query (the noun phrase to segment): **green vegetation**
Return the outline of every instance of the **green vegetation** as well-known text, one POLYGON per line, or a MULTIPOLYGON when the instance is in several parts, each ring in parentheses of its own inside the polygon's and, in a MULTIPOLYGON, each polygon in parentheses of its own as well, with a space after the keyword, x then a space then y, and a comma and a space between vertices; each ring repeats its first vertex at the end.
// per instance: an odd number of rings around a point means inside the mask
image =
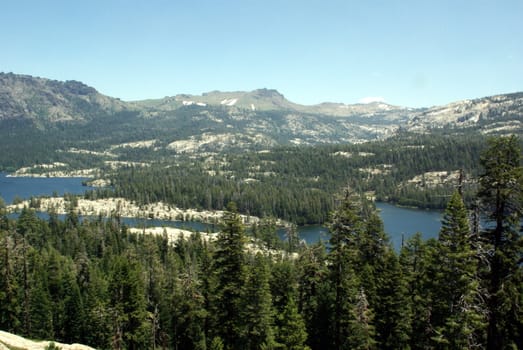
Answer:
POLYGON ((442 209, 459 182, 456 174, 462 169, 464 177, 462 183, 463 195, 467 204, 472 203, 477 184, 472 181, 479 174, 479 156, 486 143, 486 137, 474 135, 448 136, 435 134, 423 135, 404 133, 386 140, 354 145, 280 146, 261 152, 254 150, 243 152, 208 153, 199 155, 187 155, 162 147, 168 142, 166 134, 173 132, 159 121, 155 128, 150 128, 145 124, 136 129, 144 120, 135 113, 122 112, 120 117, 115 116, 110 123, 93 121, 74 130, 61 131, 57 128, 46 131, 46 138, 41 130, 16 126, 8 137, 0 138, 0 146, 9 151, 0 154, 0 163, 7 169, 15 169, 28 164, 42 164, 57 162, 68 164, 63 170, 98 168, 110 179, 115 191, 109 192, 105 189, 94 195, 98 197, 116 195, 125 197, 143 204, 160 201, 184 208, 214 209, 223 210, 229 201, 237 202, 239 212, 262 217, 277 217, 300 225, 326 222, 329 212, 334 209, 333 196, 346 186, 374 197, 378 200, 411 207, 442 209), (123 143, 132 131, 137 139, 157 139, 155 147, 134 148, 124 147, 107 150, 115 140, 123 143), (131 165, 115 170, 106 162, 114 161, 147 163, 147 167, 131 165), (28 152, 25 144, 16 144, 19 139, 35 139, 34 152, 28 152), (72 148, 90 149, 99 153, 94 154, 64 151, 72 148), (445 175, 431 175, 431 172, 440 172, 445 175))
MULTIPOLYGON (((299 248, 296 255, 258 253, 246 247, 246 232, 240 220, 237 205, 229 202, 221 231, 215 240, 207 240, 195 233, 190 239, 170 242, 167 236, 132 235, 118 218, 79 220, 72 210, 63 222, 51 214, 48 220, 39 219, 32 209, 24 209, 17 219, 7 218, 5 207, 0 207, 0 328, 32 338, 85 343, 98 348, 133 349, 347 349, 466 349, 481 348, 494 349, 521 348, 523 271, 521 264, 523 249, 521 230, 523 187, 522 151, 517 137, 492 139, 481 155, 478 193, 470 196, 478 200, 477 217, 471 215, 460 191, 454 191, 448 202, 439 238, 423 242, 418 234, 406 242, 399 254, 392 248, 375 208, 356 187, 332 197, 333 209, 327 221, 332 234, 328 249, 322 244, 299 248), (487 222, 487 226, 474 225, 475 221, 487 222)), ((272 226, 268 223, 260 232, 272 226)))
POLYGON ((50 170, 43 165, 61 163, 53 170, 66 171, 96 169, 112 180, 116 193, 142 203, 158 200, 186 208, 224 209, 228 202, 235 201, 240 212, 265 217, 278 217, 297 224, 324 223, 334 207, 333 196, 346 186, 384 201, 406 206, 443 209, 458 183, 457 172, 463 170, 462 193, 467 206, 474 200, 477 184, 470 181, 479 175, 479 154, 485 147, 486 135, 521 134, 522 93, 485 98, 426 109, 411 109, 378 104, 343 106, 330 103, 313 106, 300 106, 287 101, 278 91, 261 89, 248 93, 231 93, 213 92, 199 96, 184 95, 140 102, 125 102, 99 94, 95 89, 76 81, 62 82, 22 75, 0 73, 4 94, 0 102, 0 170, 12 172, 23 167, 32 167, 27 173, 42 173, 50 170), (223 103, 238 99, 237 103, 223 103))
POLYGON ((177 158, 173 161, 163 161, 147 167, 132 167, 121 169, 111 176, 114 193, 99 193, 98 196, 113 195, 126 197, 143 204, 160 201, 185 208, 215 209, 222 210, 230 200, 236 202, 240 212, 261 217, 277 217, 300 225, 326 222, 328 215, 334 208, 333 196, 347 186, 374 196, 378 200, 413 207, 442 209, 459 182, 457 177, 441 183, 432 185, 428 179, 422 179, 417 183, 408 182, 414 177, 428 172, 437 171, 452 172, 455 176, 462 168, 465 178, 462 182, 462 188, 467 204, 472 201, 476 186, 471 179, 479 173, 479 155, 484 148, 485 138, 477 136, 463 136, 459 138, 433 135, 427 136, 406 134, 385 141, 354 145, 338 145, 307 147, 278 147, 266 152, 253 152, 193 158, 177 158))

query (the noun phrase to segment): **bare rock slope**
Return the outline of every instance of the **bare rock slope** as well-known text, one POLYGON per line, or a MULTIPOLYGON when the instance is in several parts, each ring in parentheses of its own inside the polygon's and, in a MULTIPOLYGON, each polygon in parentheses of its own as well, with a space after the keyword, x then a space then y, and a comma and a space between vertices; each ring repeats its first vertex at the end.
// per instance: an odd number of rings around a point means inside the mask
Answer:
MULTIPOLYGON (((20 336, 15 335, 4 331, 0 331, 0 350, 7 350, 11 349, 24 350, 45 350, 49 345, 52 341, 35 341, 26 339, 20 336)), ((79 344, 64 344, 56 342, 53 342, 57 347, 63 350, 94 350, 94 348, 85 345, 79 344)))

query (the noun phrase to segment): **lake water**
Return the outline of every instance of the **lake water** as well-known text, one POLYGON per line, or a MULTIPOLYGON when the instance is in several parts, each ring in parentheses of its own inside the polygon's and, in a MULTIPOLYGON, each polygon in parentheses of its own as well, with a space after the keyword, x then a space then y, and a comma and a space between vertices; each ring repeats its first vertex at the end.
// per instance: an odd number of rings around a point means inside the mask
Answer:
MULTIPOLYGON (((403 241, 414 235, 419 231, 424 239, 437 237, 441 227, 442 211, 428 210, 422 210, 409 208, 399 207, 386 203, 377 202, 376 206, 379 212, 384 225, 384 229, 395 249, 399 250, 403 241)), ((324 226, 318 225, 303 226, 298 228, 300 238, 305 240, 309 244, 315 243, 320 239, 325 242, 329 240, 330 236, 328 229, 324 226)), ((280 236, 284 238, 284 231, 280 231, 280 236)))
POLYGON ((442 211, 412 209, 399 207, 385 203, 375 203, 379 211, 380 209, 380 216, 384 224, 384 228, 396 249, 401 248, 402 239, 407 239, 419 231, 425 239, 437 237, 441 227, 442 211))
MULTIPOLYGON (((402 239, 406 239, 417 232, 421 232, 424 238, 436 237, 441 226, 441 211, 418 210, 398 207, 385 203, 377 203, 376 205, 380 212, 381 217, 384 223, 384 227, 394 246, 397 250, 401 245, 402 239)), ((91 187, 82 186, 83 178, 28 178, 6 177, 6 173, 0 173, 0 195, 8 205, 17 196, 25 200, 33 196, 52 195, 56 193, 61 196, 63 193, 82 194, 91 187)), ((328 231, 324 226, 316 225, 298 227, 299 237, 309 243, 314 243, 319 240, 328 241, 329 237, 328 231)), ((145 224, 149 226, 170 226, 201 231, 215 231, 219 228, 196 222, 168 222, 157 220, 148 220, 145 224)), ((140 227, 144 225, 143 220, 135 219, 124 219, 127 225, 140 227)))
POLYGON ((32 196, 52 196, 54 192, 60 196, 65 193, 80 194, 93 187, 82 186, 82 181, 86 180, 86 178, 41 178, 19 177, 7 177, 7 173, 0 173, 0 197, 4 200, 6 204, 11 204, 16 197, 24 199, 28 199, 32 196))

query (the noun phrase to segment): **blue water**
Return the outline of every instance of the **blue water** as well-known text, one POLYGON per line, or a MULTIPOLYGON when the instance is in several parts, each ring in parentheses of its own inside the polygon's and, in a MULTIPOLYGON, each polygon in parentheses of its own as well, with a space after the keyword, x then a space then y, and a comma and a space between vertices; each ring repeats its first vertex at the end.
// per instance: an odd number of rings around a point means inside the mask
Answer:
MULTIPOLYGON (((376 206, 380 213, 380 216, 383 222, 385 231, 389 237, 391 242, 396 250, 400 250, 403 240, 406 240, 419 231, 424 239, 437 237, 441 226, 442 211, 422 210, 399 207, 390 204, 378 202, 376 206)), ((320 240, 327 242, 330 237, 329 231, 325 226, 317 225, 306 226, 298 227, 298 232, 300 239, 304 240, 309 244, 317 243, 320 240)), ((285 231, 280 229, 279 234, 284 239, 285 231)))
POLYGON ((22 199, 28 199, 32 196, 51 196, 55 193, 60 196, 65 193, 78 194, 83 194, 86 190, 93 189, 90 187, 82 186, 82 181, 86 180, 86 178, 41 178, 19 177, 6 177, 7 173, 0 173, 0 196, 6 204, 11 204, 14 198, 18 197, 22 199))
MULTIPOLYGON (((376 203, 384 224, 385 231, 389 236, 393 245, 398 250, 401 246, 402 240, 406 240, 419 231, 425 239, 437 236, 441 226, 441 212, 413 209, 398 207, 385 203, 376 203)), ((90 188, 81 185, 83 178, 18 178, 6 177, 6 173, 0 173, 0 195, 8 205, 17 196, 26 200, 32 196, 51 195, 55 192, 60 196, 64 193, 81 194, 90 188)), ((195 222, 149 220, 126 218, 122 220, 129 226, 138 227, 166 226, 189 229, 206 232, 215 232, 219 230, 218 226, 195 222)), ((326 227, 320 225, 298 226, 298 236, 309 244, 316 243, 320 239, 325 242, 329 241, 330 236, 326 227)), ((283 236, 284 232, 280 230, 279 235, 283 236)))
POLYGON ((402 241, 412 236, 417 232, 421 233, 424 239, 437 237, 441 227, 442 211, 428 210, 423 210, 399 207, 385 203, 376 203, 376 207, 380 212, 380 216, 384 224, 384 231, 388 234, 393 246, 397 249, 401 248, 402 241))

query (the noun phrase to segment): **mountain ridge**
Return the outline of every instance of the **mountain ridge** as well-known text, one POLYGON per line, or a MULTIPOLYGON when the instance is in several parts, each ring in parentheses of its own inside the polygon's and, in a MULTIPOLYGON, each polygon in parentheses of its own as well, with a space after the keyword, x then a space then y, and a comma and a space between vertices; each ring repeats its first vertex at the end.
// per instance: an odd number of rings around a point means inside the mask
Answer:
POLYGON ((284 95, 275 89, 262 88, 249 91, 233 91, 229 92, 216 90, 202 93, 201 95, 180 94, 157 99, 152 99, 130 102, 136 105, 147 107, 159 108, 165 110, 173 110, 182 106, 193 105, 204 107, 208 105, 220 105, 242 109, 267 111, 268 110, 286 110, 307 113, 316 113, 334 116, 351 116, 357 113, 365 113, 374 112, 382 110, 406 110, 411 108, 397 106, 381 102, 346 104, 339 102, 323 102, 312 105, 303 105, 287 100, 284 95))
MULTIPOLYGON (((171 129, 173 137, 165 136, 167 143, 183 140, 197 142, 204 135, 219 135, 215 139, 237 140, 236 136, 231 139, 232 130, 249 144, 249 140, 264 139, 264 145, 335 143, 346 142, 355 143, 390 137, 400 131, 431 132, 444 129, 454 133, 466 130, 472 130, 486 134, 523 134, 523 92, 518 92, 453 102, 449 104, 424 108, 413 108, 390 105, 383 102, 348 104, 328 102, 307 106, 288 101, 278 90, 264 88, 251 91, 226 92, 215 90, 198 95, 180 94, 164 98, 138 101, 125 101, 101 94, 94 88, 77 81, 60 81, 10 73, 0 73, 0 121, 19 120, 31 123, 44 130, 58 124, 68 123, 72 126, 98 122, 98 129, 103 128, 105 123, 112 126, 114 131, 120 133, 120 140, 125 142, 140 141, 126 135, 118 126, 126 122, 131 129, 133 121, 139 123, 143 129, 156 129, 165 134, 171 129)), ((155 138, 152 133, 146 137, 155 138)))
POLYGON ((0 120, 21 118, 26 119, 32 119, 39 122, 46 122, 83 121, 91 119, 96 115, 109 114, 126 109, 125 103, 117 99, 100 94, 96 89, 85 84, 74 80, 61 81, 38 77, 8 73, 0 73, 0 120))

